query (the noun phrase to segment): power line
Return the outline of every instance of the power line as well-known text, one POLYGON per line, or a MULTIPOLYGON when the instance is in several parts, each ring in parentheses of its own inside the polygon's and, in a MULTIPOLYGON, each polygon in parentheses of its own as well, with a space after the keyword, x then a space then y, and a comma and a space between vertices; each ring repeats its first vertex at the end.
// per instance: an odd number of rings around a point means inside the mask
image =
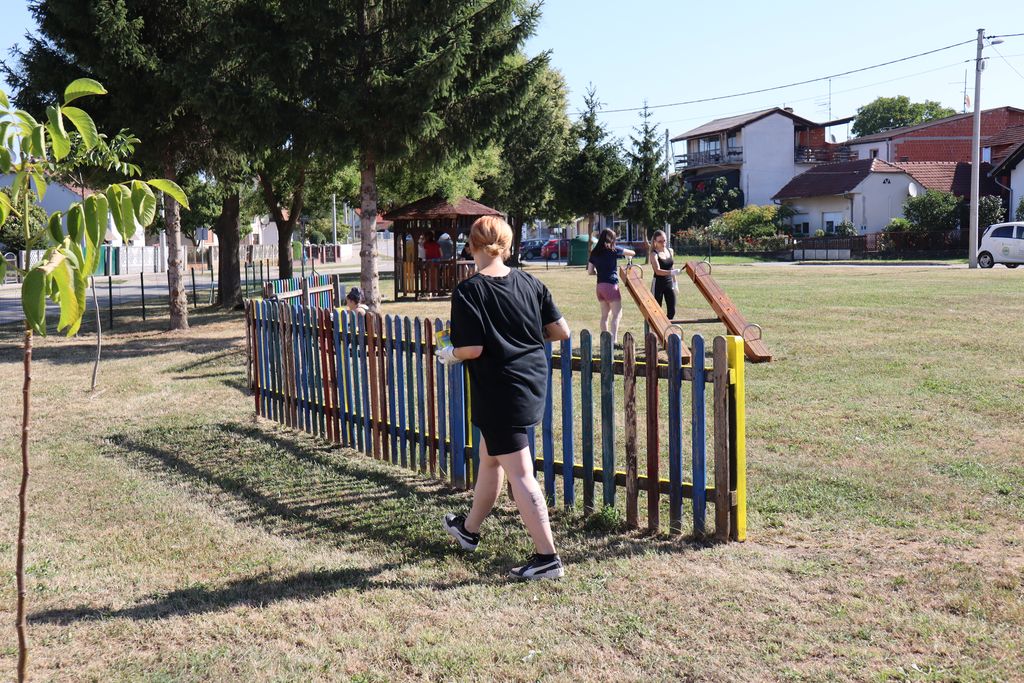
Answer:
POLYGON ((1003 60, 1017 75, 1024 79, 1024 75, 1014 67, 1004 55, 1002 55, 993 45, 993 49, 1003 60))
MULTIPOLYGON (((976 42, 972 39, 909 56, 873 65, 821 77, 765 88, 732 94, 657 105, 648 105, 646 109, 654 109, 702 103, 727 99, 768 92, 812 83, 845 76, 902 62, 976 42)), ((610 110, 602 110, 597 113, 603 114, 640 111, 645 107, 634 107, 610 110)))

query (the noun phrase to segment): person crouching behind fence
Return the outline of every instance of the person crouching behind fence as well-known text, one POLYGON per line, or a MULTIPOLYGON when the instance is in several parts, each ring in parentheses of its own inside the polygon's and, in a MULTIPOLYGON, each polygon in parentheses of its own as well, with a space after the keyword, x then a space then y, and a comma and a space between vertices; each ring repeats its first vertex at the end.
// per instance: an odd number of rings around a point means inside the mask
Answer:
POLYGON ((471 509, 468 515, 448 513, 442 524, 465 550, 474 551, 480 541, 480 529, 502 491, 503 475, 507 475, 518 510, 537 551, 521 566, 511 569, 510 576, 522 579, 560 578, 565 570, 554 546, 546 502, 535 476, 526 430, 541 420, 545 401, 548 369, 544 342, 568 339, 570 332, 547 287, 533 276, 505 265, 513 233, 506 221, 487 215, 473 223, 468 240, 478 273, 457 285, 452 296, 450 345, 437 350, 439 360, 449 366, 466 361, 470 377, 472 422, 481 432, 479 467, 471 509))
POLYGON ((361 290, 357 287, 352 287, 346 296, 345 302, 346 310, 354 312, 361 315, 366 313, 369 310, 367 305, 363 304, 363 296, 361 290))

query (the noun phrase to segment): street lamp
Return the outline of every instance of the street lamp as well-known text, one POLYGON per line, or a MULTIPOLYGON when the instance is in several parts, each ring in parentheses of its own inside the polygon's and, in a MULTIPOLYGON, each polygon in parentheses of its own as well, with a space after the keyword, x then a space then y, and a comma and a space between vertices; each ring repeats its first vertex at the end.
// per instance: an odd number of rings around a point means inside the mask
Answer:
MULTIPOLYGON (((972 141, 971 184, 970 209, 969 258, 969 268, 978 268, 977 260, 979 221, 979 196, 981 152, 980 147, 980 137, 981 111, 980 107, 981 75, 985 65, 982 56, 985 40, 984 29, 977 29, 977 49, 972 141)), ((988 44, 993 45, 1003 43, 1001 39, 990 39, 988 44)))

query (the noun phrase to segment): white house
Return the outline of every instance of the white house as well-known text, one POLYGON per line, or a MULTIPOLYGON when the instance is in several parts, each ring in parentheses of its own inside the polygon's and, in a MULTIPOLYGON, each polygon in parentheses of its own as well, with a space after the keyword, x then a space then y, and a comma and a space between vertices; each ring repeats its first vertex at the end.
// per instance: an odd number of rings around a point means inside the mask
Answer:
POLYGON ((1009 188, 1009 220, 1017 219, 1016 210, 1024 198, 1024 141, 1022 141, 1006 156, 997 162, 997 164, 988 175, 994 179, 1004 178, 1002 184, 1009 188))
POLYGON ((846 146, 826 141, 828 127, 849 122, 849 118, 823 123, 816 123, 796 115, 788 108, 773 108, 736 116, 717 119, 672 138, 676 174, 681 174, 688 185, 697 188, 720 177, 725 178, 729 185, 743 190, 745 204, 770 204, 772 196, 793 177, 818 164, 857 158, 846 146), (677 142, 685 151, 675 153, 677 142))
MULTIPOLYGON (((792 207, 797 213, 792 220, 794 235, 814 235, 819 229, 828 234, 834 233, 839 224, 845 221, 852 222, 860 234, 880 232, 892 218, 903 216, 903 205, 908 197, 922 194, 928 189, 946 191, 962 197, 970 195, 970 164, 961 162, 920 162, 890 163, 877 158, 822 165, 804 172, 790 181, 773 196, 773 200, 792 207)), ((981 195, 999 195, 999 188, 987 177, 980 187, 981 195)))

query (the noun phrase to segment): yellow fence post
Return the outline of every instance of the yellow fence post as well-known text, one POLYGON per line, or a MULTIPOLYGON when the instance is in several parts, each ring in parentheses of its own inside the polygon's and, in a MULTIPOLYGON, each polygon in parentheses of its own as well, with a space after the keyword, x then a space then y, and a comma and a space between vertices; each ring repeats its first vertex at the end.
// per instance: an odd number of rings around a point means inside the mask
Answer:
POLYGON ((730 430, 730 436, 734 443, 735 475, 732 479, 735 485, 735 514, 732 526, 733 541, 746 541, 746 492, 747 486, 746 471, 745 415, 744 352, 744 342, 741 336, 728 336, 728 361, 730 372, 732 405, 735 423, 730 430))

